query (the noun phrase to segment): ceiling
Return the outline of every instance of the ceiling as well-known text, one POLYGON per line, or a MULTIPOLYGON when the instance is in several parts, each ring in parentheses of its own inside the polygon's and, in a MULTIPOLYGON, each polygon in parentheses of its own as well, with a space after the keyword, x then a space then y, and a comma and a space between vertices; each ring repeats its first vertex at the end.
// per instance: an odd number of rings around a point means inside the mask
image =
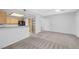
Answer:
POLYGON ((33 17, 34 15, 25 10, 24 12, 24 9, 2 9, 7 12, 7 15, 10 15, 11 13, 15 13, 24 15, 26 17, 33 17))
POLYGON ((50 16, 51 15, 64 13, 69 12, 74 12, 78 10, 76 9, 59 9, 61 11, 56 11, 57 9, 2 9, 7 12, 8 15, 14 12, 17 13, 22 14, 26 17, 32 17, 36 15, 45 16, 50 16))
POLYGON ((28 10, 30 11, 38 14, 44 16, 49 16, 55 14, 59 14, 69 12, 74 12, 78 10, 74 9, 58 9, 60 10, 54 9, 31 9, 33 10, 28 10))

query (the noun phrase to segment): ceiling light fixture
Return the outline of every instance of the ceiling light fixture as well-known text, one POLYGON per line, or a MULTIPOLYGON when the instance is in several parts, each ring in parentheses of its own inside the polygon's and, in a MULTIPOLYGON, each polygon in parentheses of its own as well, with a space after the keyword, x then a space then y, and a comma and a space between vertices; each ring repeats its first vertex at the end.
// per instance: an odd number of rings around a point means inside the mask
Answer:
POLYGON ((14 13, 12 13, 11 16, 22 17, 25 15, 14 13))
POLYGON ((57 12, 61 12, 61 10, 59 9, 54 10, 57 12))

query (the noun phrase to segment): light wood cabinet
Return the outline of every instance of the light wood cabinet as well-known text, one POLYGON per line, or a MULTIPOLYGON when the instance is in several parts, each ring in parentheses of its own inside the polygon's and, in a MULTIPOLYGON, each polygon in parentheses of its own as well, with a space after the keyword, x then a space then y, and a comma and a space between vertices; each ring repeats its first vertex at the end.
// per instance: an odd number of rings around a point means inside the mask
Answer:
POLYGON ((2 10, 0 10, 0 24, 18 24, 18 19, 17 18, 9 17, 8 17, 6 12, 2 10))
POLYGON ((7 15, 5 11, 1 10, 0 11, 0 24, 5 24, 6 23, 6 19, 7 15))
POLYGON ((18 26, 18 19, 16 18, 7 17, 6 24, 17 24, 18 26))
POLYGON ((28 22, 29 32, 34 33, 35 33, 35 20, 33 19, 28 18, 28 22))

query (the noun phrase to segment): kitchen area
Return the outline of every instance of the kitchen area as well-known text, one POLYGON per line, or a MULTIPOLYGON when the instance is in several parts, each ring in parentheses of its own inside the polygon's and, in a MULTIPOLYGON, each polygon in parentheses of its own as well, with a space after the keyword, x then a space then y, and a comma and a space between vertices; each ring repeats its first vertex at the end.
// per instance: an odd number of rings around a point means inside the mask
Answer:
POLYGON ((7 12, 2 10, 0 10, 0 48, 2 48, 9 45, 21 40, 25 38, 30 36, 30 32, 31 33, 34 31, 32 27, 33 27, 32 23, 33 23, 31 19, 29 18, 24 18, 23 15, 19 14, 16 13, 16 15, 13 11, 11 14, 7 14, 7 12))

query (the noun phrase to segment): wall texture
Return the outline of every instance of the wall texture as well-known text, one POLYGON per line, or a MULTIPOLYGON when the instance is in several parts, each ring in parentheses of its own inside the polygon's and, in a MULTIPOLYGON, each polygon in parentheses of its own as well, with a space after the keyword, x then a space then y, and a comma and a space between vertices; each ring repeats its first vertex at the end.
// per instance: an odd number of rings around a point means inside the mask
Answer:
POLYGON ((42 17, 45 19, 43 20, 42 21, 42 26, 44 30, 49 31, 53 31, 58 32, 71 34, 75 34, 76 27, 75 29, 76 21, 76 17, 75 13, 62 13, 64 14, 53 15, 46 17, 42 17))

